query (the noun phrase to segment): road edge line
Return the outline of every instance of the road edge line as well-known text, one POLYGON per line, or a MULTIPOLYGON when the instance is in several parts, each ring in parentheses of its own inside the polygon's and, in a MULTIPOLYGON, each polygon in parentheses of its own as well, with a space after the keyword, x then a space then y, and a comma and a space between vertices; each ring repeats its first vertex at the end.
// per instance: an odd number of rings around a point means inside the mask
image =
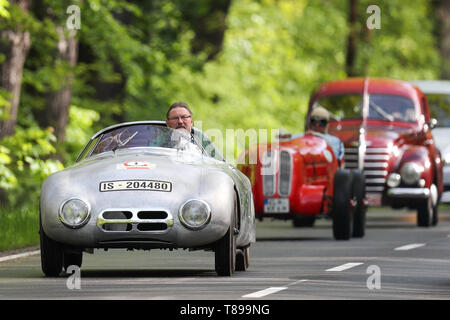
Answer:
POLYGON ((0 262, 3 262, 12 260, 25 257, 31 256, 35 255, 40 254, 40 250, 36 250, 32 251, 26 252, 18 254, 17 254, 1 257, 0 258, 0 262))

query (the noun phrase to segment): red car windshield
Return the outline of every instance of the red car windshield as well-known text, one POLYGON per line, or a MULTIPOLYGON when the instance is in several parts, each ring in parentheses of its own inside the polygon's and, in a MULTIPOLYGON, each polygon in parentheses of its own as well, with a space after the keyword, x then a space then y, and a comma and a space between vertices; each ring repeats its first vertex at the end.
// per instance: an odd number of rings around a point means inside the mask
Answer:
MULTIPOLYGON (((394 95, 376 94, 370 94, 369 99, 368 114, 367 118, 371 119, 391 121, 412 122, 417 121, 417 115, 413 101, 406 97, 394 95)), ((330 113, 330 121, 337 121, 351 119, 363 119, 363 95, 359 94, 346 94, 344 95, 333 95, 323 97, 314 103, 313 108, 321 106, 328 110, 330 113)))

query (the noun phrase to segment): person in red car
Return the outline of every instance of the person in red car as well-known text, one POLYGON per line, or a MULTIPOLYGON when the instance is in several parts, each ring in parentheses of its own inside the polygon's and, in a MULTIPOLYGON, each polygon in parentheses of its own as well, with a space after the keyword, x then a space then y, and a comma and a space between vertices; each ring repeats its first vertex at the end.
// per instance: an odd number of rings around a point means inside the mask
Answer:
POLYGON ((325 108, 318 106, 313 109, 310 115, 309 122, 308 130, 305 134, 313 134, 318 136, 324 139, 332 148, 339 163, 341 163, 341 161, 344 156, 344 146, 341 140, 337 137, 328 133, 329 112, 325 108))

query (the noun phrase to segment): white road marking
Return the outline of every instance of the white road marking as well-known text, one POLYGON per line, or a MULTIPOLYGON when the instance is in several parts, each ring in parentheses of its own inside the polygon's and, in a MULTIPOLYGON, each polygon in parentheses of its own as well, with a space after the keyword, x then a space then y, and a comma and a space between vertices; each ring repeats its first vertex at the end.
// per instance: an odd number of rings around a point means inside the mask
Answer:
POLYGON ((358 262, 356 263, 348 263, 338 266, 325 270, 326 271, 330 271, 332 272, 337 271, 337 272, 346 270, 363 264, 364 263, 358 262))
POLYGON ((409 250, 424 246, 427 245, 424 243, 413 243, 415 244, 410 244, 402 246, 393 249, 396 251, 402 251, 409 250))
POLYGON ((295 285, 299 283, 310 281, 307 279, 302 279, 297 281, 296 281, 286 285, 287 287, 295 285))
POLYGON ((0 262, 2 262, 19 258, 26 257, 34 255, 40 254, 40 250, 35 250, 37 251, 32 251, 19 254, 12 255, 3 257, 0 257, 0 262))
POLYGON ((252 293, 242 296, 244 298, 258 298, 262 297, 287 289, 287 287, 272 287, 252 293))
POLYGON ((262 290, 252 293, 243 296, 241 297, 248 298, 258 298, 266 296, 270 294, 278 292, 283 290, 288 289, 289 286, 292 286, 303 282, 310 281, 306 279, 302 279, 288 284, 284 287, 272 287, 262 290))

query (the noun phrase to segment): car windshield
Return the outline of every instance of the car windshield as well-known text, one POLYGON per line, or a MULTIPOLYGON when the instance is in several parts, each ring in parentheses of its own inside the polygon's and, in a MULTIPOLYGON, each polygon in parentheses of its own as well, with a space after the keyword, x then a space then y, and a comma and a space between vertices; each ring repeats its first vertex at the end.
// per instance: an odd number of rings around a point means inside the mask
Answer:
POLYGON ((198 153, 203 152, 196 139, 184 130, 176 130, 164 126, 148 124, 138 124, 136 125, 130 125, 116 128, 106 132, 90 143, 96 145, 91 147, 92 149, 91 155, 98 154, 109 151, 115 151, 119 149, 142 147, 156 147, 174 149, 198 153))
POLYGON ((450 127, 450 94, 426 94, 429 106, 430 112, 430 116, 438 120, 437 127, 450 127))
POLYGON ((322 97, 322 98, 314 103, 313 108, 321 106, 327 110, 330 114, 330 120, 333 121, 333 120, 338 121, 345 119, 362 119, 362 106, 363 96, 360 94, 345 94, 343 95, 334 95, 322 97))
MULTIPOLYGON (((392 121, 415 122, 417 118, 413 101, 408 98, 402 96, 381 94, 371 94, 369 97, 369 102, 368 119, 372 119, 392 121)), ((338 95, 326 96, 315 102, 313 108, 321 106, 328 110, 330 113, 330 121, 336 121, 352 119, 362 119, 363 115, 363 96, 360 94, 346 94, 344 95, 338 95)))

